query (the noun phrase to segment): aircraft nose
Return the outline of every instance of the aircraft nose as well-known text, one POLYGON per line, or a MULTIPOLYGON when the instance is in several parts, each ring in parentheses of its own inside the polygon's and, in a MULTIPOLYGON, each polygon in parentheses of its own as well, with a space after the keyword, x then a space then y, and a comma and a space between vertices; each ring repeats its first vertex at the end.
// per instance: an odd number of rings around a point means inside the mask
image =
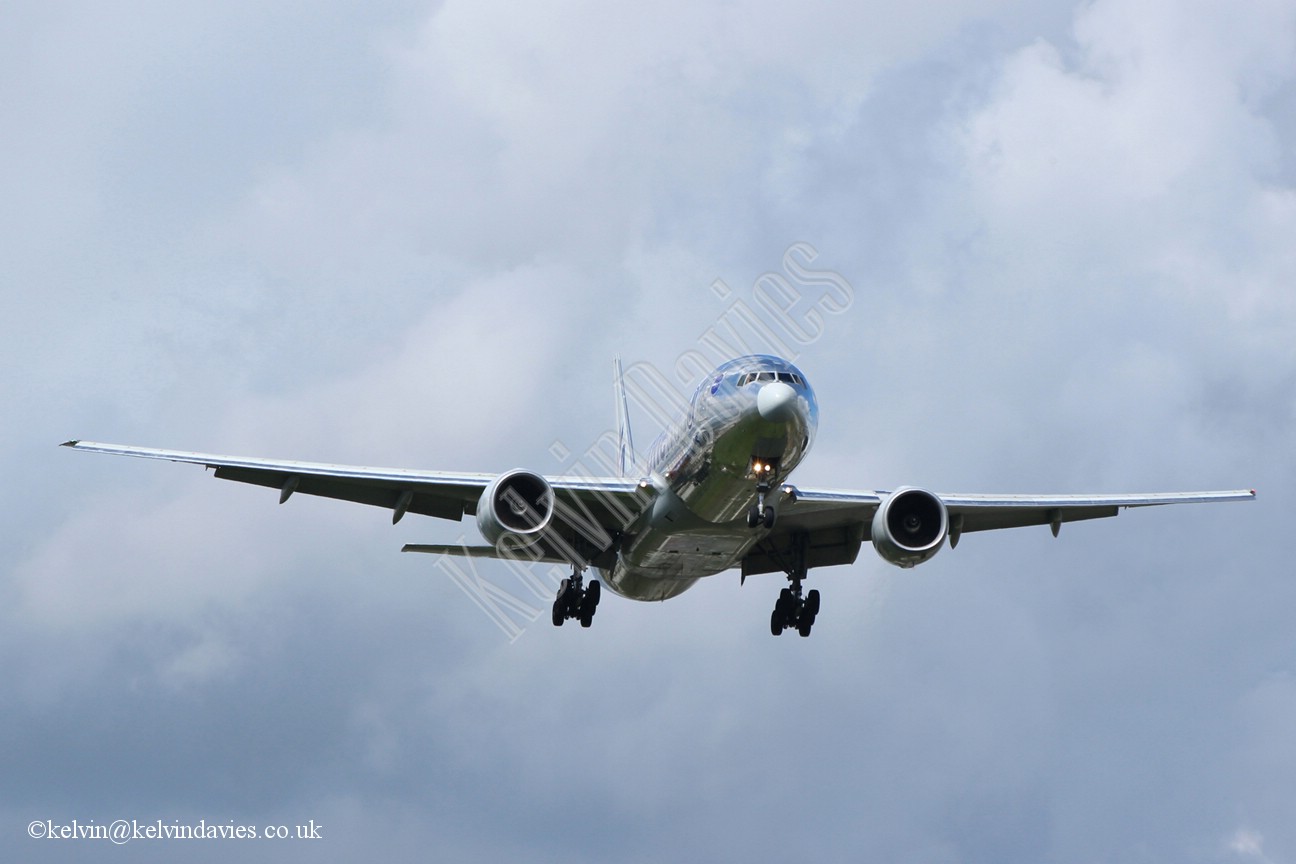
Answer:
POLYGON ((773 422, 786 422, 796 416, 798 395, 795 390, 786 383, 777 381, 764 384, 758 392, 756 401, 758 411, 763 420, 773 422))

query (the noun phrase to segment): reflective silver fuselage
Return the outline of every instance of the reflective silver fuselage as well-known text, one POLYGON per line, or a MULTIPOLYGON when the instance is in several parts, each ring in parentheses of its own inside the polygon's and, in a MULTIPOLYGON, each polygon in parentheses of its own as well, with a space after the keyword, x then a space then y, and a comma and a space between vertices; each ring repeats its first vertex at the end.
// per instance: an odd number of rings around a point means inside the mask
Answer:
POLYGON ((798 369, 783 359, 767 355, 750 355, 730 361, 719 367, 696 389, 685 416, 662 433, 647 457, 648 480, 654 488, 653 504, 633 523, 622 538, 615 566, 598 570, 606 585, 620 595, 642 600, 664 600, 683 592, 700 578, 734 567, 767 530, 748 527, 747 514, 757 500, 757 484, 764 480, 774 492, 809 450, 817 427, 818 411, 814 391, 798 369))

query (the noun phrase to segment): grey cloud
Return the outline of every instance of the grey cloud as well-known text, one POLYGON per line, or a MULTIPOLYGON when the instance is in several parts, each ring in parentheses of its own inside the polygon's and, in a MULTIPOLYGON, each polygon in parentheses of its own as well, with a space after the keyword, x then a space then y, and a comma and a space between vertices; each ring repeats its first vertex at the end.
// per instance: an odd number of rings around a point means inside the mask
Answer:
MULTIPOLYGON (((19 7, 0 62, 0 91, 22 119, 4 135, 3 429, 3 749, 0 844, 21 860, 90 860, 106 853, 93 842, 39 843, 21 835, 33 818, 324 822, 320 844, 237 848, 249 861, 395 857, 633 860, 770 856, 775 848, 822 860, 1288 860, 1291 856, 1291 583, 1285 528, 1293 502, 1292 235, 1291 4, 1102 3, 935 3, 911 7, 660 6, 635 10, 393 4, 365 11, 135 6, 131 17, 19 7), (892 571, 865 549, 855 566, 814 573, 826 606, 811 640, 770 639, 763 626, 779 580, 720 575, 665 605, 607 601, 594 628, 553 630, 542 617, 512 643, 424 557, 398 554, 402 542, 450 542, 463 527, 297 498, 215 481, 195 468, 83 456, 53 446, 71 436, 277 456, 454 469, 561 468, 550 444, 578 453, 611 424, 609 355, 667 369, 800 239, 853 284, 856 301, 798 358, 823 403, 819 438, 797 481, 827 487, 922 483, 946 491, 1083 491, 1256 485, 1254 504, 1133 512, 1099 523, 971 537, 914 572, 892 571)), ((130 853, 143 860, 225 860, 223 843, 143 844, 130 853)))

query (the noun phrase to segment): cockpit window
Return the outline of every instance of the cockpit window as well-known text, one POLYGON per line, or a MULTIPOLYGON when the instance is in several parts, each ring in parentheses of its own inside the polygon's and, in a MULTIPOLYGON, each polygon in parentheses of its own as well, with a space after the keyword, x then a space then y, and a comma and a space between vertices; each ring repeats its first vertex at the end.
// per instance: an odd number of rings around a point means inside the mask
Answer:
POLYGON ((798 386, 803 386, 804 382, 800 375, 787 372, 760 371, 743 373, 736 377, 736 386, 741 387, 751 383, 761 383, 778 381, 798 386))

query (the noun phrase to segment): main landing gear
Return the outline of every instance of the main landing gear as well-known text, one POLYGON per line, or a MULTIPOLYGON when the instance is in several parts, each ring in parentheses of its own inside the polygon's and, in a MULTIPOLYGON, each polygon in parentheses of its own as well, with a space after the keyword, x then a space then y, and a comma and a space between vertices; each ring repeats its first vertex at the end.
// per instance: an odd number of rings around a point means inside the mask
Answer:
POLYGON ((794 629, 803 637, 809 636, 820 608, 820 593, 816 588, 803 595, 802 583, 808 574, 808 568, 806 564, 808 537, 804 532, 799 532, 792 539, 792 566, 786 571, 791 586, 782 589, 771 616, 771 634, 778 637, 785 629, 794 629))
POLYGON ((781 590, 779 598, 771 616, 771 633, 776 636, 780 635, 784 629, 795 629, 803 637, 809 636, 820 607, 820 592, 816 589, 811 589, 803 598, 800 580, 793 580, 792 586, 781 590))
POLYGON ((583 578, 579 568, 573 567, 572 578, 562 580, 552 609, 552 622, 554 626, 562 626, 565 620, 569 618, 579 619, 581 627, 590 628, 601 594, 601 584, 596 580, 591 580, 588 587, 583 587, 583 578))

